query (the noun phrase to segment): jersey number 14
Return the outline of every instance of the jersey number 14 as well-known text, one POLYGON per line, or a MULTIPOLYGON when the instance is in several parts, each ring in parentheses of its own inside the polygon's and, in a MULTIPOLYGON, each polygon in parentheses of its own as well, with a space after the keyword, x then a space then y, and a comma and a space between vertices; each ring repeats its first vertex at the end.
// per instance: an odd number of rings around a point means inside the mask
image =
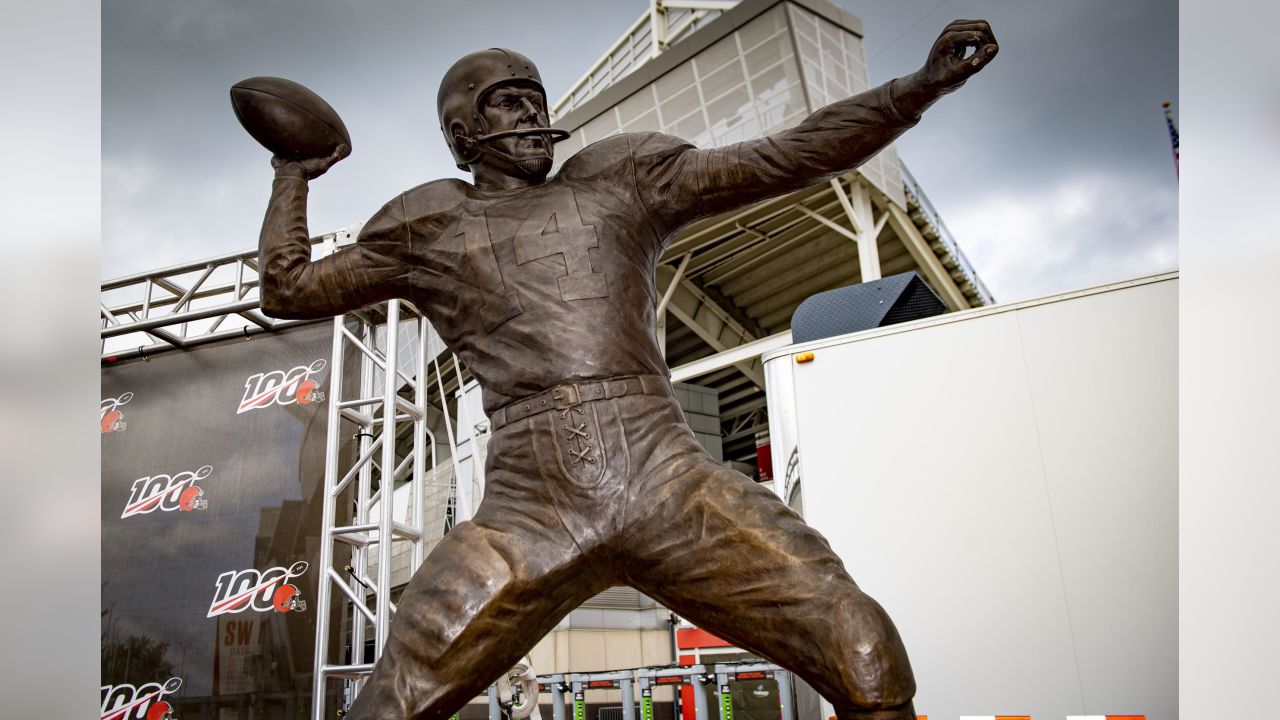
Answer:
MULTIPOLYGON (((539 203, 532 214, 522 223, 515 237, 516 263, 520 265, 560 254, 567 272, 557 279, 561 299, 565 301, 608 297, 605 274, 592 271, 588 249, 599 246, 594 225, 583 225, 574 195, 567 190, 551 194, 550 204, 539 203)), ((458 234, 463 236, 467 253, 474 264, 477 284, 486 290, 484 303, 480 310, 486 329, 490 331, 522 311, 519 300, 514 290, 505 284, 493 248, 484 215, 467 215, 460 220, 458 234)))

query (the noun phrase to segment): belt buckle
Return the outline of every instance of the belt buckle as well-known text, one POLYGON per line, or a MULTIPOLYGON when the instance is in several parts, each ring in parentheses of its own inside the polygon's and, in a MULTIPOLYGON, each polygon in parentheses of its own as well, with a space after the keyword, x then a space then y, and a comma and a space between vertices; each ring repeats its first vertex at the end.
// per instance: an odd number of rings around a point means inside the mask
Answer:
POLYGON ((552 396, 557 410, 564 410, 581 404, 582 400, 577 386, 572 384, 558 386, 552 389, 552 396))

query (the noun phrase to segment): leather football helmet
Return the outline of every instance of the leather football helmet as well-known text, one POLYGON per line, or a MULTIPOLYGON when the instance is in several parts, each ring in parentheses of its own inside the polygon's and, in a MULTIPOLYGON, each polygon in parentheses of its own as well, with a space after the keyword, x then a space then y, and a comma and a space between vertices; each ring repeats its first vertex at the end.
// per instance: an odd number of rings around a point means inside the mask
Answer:
POLYGON ((480 101, 488 91, 503 84, 524 84, 536 88, 543 96, 545 107, 546 93, 535 65, 525 56, 510 50, 492 48, 463 56, 444 75, 438 93, 437 102, 441 128, 458 167, 463 170, 470 170, 470 165, 478 160, 481 154, 493 154, 512 160, 506 153, 487 145, 491 140, 514 135, 542 135, 550 144, 569 138, 570 134, 563 130, 548 128, 523 128, 489 133, 480 111, 480 101))

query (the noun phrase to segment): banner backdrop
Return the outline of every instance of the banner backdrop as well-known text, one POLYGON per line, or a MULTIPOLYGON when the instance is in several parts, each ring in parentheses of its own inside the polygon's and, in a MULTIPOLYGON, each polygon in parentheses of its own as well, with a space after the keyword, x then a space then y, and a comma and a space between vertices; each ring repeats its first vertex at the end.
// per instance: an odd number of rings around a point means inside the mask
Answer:
POLYGON ((332 324, 323 322, 287 330, 104 366, 102 380, 102 720, 146 720, 163 714, 163 702, 184 720, 238 718, 306 718, 311 695, 327 404, 332 324))

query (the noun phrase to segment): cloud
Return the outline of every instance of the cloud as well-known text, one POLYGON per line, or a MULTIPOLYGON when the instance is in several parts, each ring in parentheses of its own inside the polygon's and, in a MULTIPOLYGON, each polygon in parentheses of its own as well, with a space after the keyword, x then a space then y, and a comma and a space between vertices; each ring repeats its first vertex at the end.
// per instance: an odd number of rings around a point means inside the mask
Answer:
POLYGON ((102 162, 102 222, 104 242, 110 243, 113 252, 102 255, 102 276, 109 277, 193 261, 224 253, 254 249, 259 225, 270 186, 270 170, 258 166, 218 167, 208 172, 189 172, 179 179, 163 157, 141 152, 104 154, 102 162))
POLYGON ((125 157, 103 157, 102 174, 104 193, 112 194, 114 202, 136 202, 145 197, 154 184, 156 175, 155 169, 138 154, 125 157))
POLYGON ((983 194, 946 215, 944 219, 980 275, 1001 303, 1174 269, 1178 262, 1176 211, 1176 189, 1137 182, 1124 176, 1087 173, 1075 174, 1049 184, 996 190, 983 194))
MULTIPOLYGON (((133 0, 130 4, 129 31, 139 36, 148 36, 166 43, 213 43, 225 39, 248 22, 249 18, 245 8, 239 8, 227 3, 176 3, 171 0, 133 0)), ((111 13, 106 13, 106 18, 112 18, 111 13)))

